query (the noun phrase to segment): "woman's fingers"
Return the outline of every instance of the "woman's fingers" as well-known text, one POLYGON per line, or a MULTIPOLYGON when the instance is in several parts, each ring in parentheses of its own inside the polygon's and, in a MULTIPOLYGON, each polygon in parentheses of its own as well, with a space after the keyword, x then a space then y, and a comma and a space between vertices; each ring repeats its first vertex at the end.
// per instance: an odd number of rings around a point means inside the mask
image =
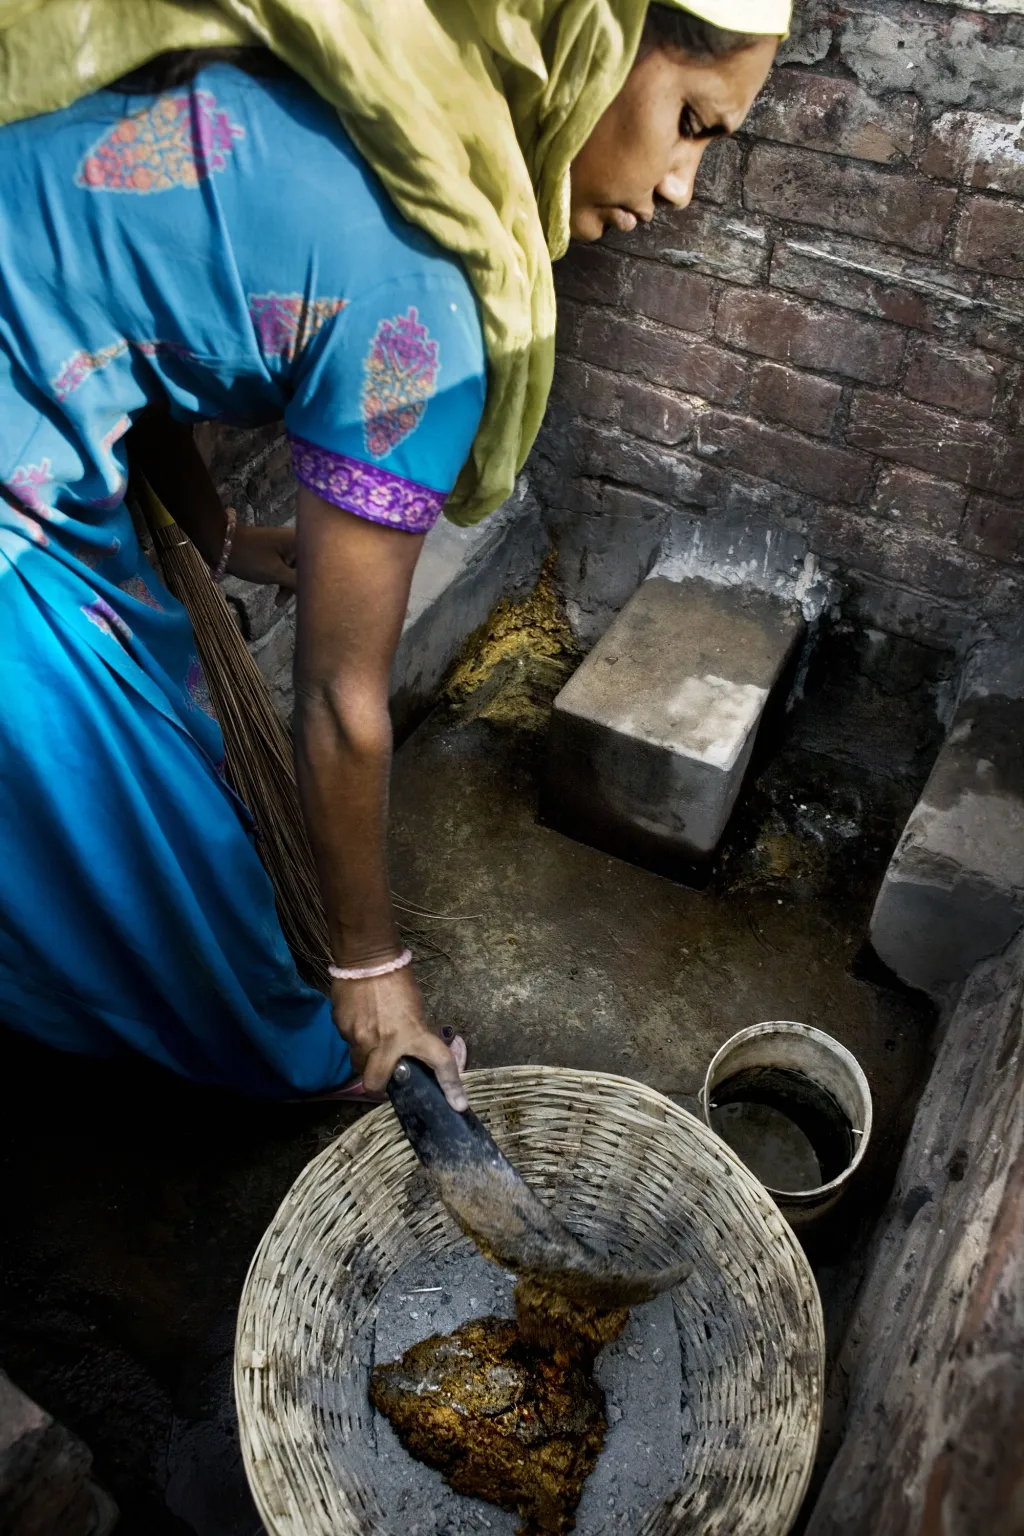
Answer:
POLYGON ((297 591, 296 549, 296 533, 294 526, 273 529, 273 545, 278 561, 275 577, 279 586, 290 592, 297 591))
POLYGON ((277 585, 290 593, 297 589, 297 574, 295 562, 296 543, 294 529, 256 527, 241 525, 237 529, 227 569, 235 577, 258 584, 277 585))
POLYGON ((416 1056, 432 1068, 450 1106, 461 1114, 469 1107, 468 1101, 455 1060, 448 1046, 434 1035, 430 1035, 426 1037, 430 1043, 428 1051, 417 1051, 416 1056))
POLYGON ((460 1113, 469 1107, 452 1051, 425 1023, 422 996, 408 966, 379 977, 356 980, 337 979, 332 988, 332 1005, 336 1027, 350 1046, 353 1066, 369 1092, 383 1092, 402 1056, 418 1059, 433 1070, 450 1105, 460 1113))
POLYGON ((403 1040, 394 1040, 382 1043, 367 1055, 362 1072, 362 1080, 367 1090, 375 1093, 384 1091, 400 1059, 404 1056, 411 1056, 421 1061, 433 1070, 449 1104, 460 1113, 468 1109, 468 1100, 454 1059, 448 1046, 436 1036, 426 1030, 403 1040))

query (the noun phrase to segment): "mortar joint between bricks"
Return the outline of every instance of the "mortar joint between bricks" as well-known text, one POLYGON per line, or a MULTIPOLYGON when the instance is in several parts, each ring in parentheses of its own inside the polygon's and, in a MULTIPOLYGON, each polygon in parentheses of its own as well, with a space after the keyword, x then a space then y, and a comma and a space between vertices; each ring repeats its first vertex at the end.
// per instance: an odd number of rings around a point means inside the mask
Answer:
POLYGON ((956 190, 956 198, 942 243, 936 255, 938 259, 948 263, 954 271, 963 270, 955 258, 955 249, 962 225, 968 215, 972 189, 960 183, 956 190))
POLYGON ((843 389, 836 411, 831 432, 828 440, 845 447, 846 443, 846 434, 857 386, 851 380, 842 379, 837 381, 842 383, 843 389))

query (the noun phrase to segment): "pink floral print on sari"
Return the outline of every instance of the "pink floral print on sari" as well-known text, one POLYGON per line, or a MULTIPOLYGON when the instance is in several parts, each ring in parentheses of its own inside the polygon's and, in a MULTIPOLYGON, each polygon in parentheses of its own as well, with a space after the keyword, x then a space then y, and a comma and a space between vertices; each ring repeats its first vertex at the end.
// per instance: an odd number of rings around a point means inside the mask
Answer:
POLYGON ((94 144, 80 163, 75 184, 93 191, 151 194, 179 187, 193 188, 212 174, 225 169, 235 142, 245 137, 243 127, 231 122, 210 92, 201 90, 161 95, 152 105, 123 118, 94 144))
POLYGON ((118 584, 119 589, 146 606, 157 611, 164 611, 162 605, 156 598, 149 589, 141 575, 134 575, 118 584))
POLYGON ((132 632, 130 628, 117 612, 101 597, 97 597, 91 603, 82 605, 81 611, 94 626, 127 649, 128 644, 132 639, 132 632))
POLYGON ((347 301, 340 298, 322 298, 309 301, 301 294, 281 294, 271 292, 264 294, 248 294, 249 313, 257 333, 263 354, 268 357, 279 357, 289 362, 294 360, 325 323, 345 308, 347 301))
POLYGON ((62 403, 90 377, 130 351, 137 352, 147 357, 171 356, 186 359, 194 355, 180 343, 158 339, 133 341, 122 337, 102 348, 92 351, 81 349, 69 357, 50 381, 50 386, 58 402, 62 403))
MULTIPOLYGON (((127 475, 116 465, 117 471, 115 488, 104 497, 92 499, 88 502, 89 506, 97 510, 104 511, 111 510, 119 506, 124 499, 128 486, 127 475)), ((100 438, 100 448, 105 455, 111 455, 114 445, 131 429, 130 417, 122 416, 100 438)))
POLYGON ((419 322, 417 308, 411 307, 407 314, 380 321, 365 362, 362 407, 366 448, 373 458, 382 459, 414 431, 422 419, 430 399, 436 392, 439 363, 439 344, 430 337, 426 326, 419 322))
POLYGON ((92 374, 108 365, 128 351, 128 342, 124 337, 117 340, 104 347, 91 352, 84 349, 75 352, 63 365, 51 381, 51 387, 57 400, 61 403, 92 374))
POLYGON ((201 664, 198 657, 193 657, 189 665, 185 681, 185 692, 192 707, 201 711, 211 718, 216 719, 207 681, 201 664))
POLYGON ((41 494, 41 487, 51 484, 52 470, 50 458, 43 458, 40 464, 19 466, 14 471, 7 483, 8 488, 26 509, 43 519, 51 519, 54 510, 41 494))

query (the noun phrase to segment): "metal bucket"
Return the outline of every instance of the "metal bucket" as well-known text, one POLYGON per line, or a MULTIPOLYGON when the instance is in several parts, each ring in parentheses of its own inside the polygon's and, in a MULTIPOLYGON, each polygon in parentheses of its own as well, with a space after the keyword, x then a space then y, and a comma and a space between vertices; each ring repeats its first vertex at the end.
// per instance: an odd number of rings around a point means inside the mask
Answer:
MULTIPOLYGON (((827 1113, 834 1105, 835 1135, 842 1137, 840 1117, 848 1132, 848 1156, 833 1154, 828 1180, 810 1189, 783 1190, 764 1185, 794 1230, 805 1227, 836 1205, 865 1156, 872 1129, 872 1104, 869 1084, 857 1060, 844 1046, 823 1032, 795 1021, 768 1021, 747 1028, 730 1037, 710 1062, 700 1096, 701 1110, 705 1123, 714 1130, 711 1113, 730 1085, 772 1080, 772 1074, 793 1088, 797 1098, 789 1101, 781 1090, 773 1102, 799 1126, 802 1114, 791 1106, 800 1099, 802 1082, 807 1115, 827 1113)), ((736 1090, 736 1099, 751 1095, 736 1090)))

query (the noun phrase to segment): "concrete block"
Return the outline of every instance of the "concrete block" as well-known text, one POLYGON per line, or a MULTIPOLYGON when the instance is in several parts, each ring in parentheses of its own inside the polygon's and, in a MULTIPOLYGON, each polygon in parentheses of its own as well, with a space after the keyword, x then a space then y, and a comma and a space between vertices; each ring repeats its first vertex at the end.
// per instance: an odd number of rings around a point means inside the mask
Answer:
POLYGON ((544 819, 569 834, 638 862, 670 871, 674 863, 706 859, 717 846, 740 791, 766 704, 805 627, 799 608, 753 590, 716 586, 698 579, 674 582, 656 574, 644 582, 555 700, 549 739, 543 803, 544 819))
POLYGON ((959 987, 978 961, 1001 950, 1024 923, 1024 699, 993 693, 962 702, 921 797, 910 818, 884 878, 871 919, 871 942, 882 960, 904 981, 941 1001, 959 987))
POLYGON ((116 1522, 117 1511, 111 1500, 88 1480, 93 1457, 85 1445, 22 1392, 0 1370, 0 1530, 7 1536, 105 1536, 116 1522))

